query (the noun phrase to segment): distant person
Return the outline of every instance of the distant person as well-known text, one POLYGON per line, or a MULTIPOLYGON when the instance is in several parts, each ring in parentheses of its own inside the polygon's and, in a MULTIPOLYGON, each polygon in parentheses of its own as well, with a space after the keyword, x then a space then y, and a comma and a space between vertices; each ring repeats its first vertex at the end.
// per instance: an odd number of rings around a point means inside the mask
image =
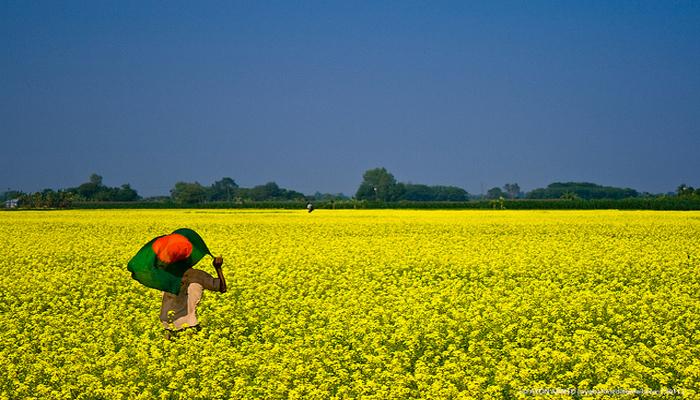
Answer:
POLYGON ((308 214, 309 212, 310 214, 313 210, 314 212, 314 208, 313 204, 309 202, 307 205, 308 214))

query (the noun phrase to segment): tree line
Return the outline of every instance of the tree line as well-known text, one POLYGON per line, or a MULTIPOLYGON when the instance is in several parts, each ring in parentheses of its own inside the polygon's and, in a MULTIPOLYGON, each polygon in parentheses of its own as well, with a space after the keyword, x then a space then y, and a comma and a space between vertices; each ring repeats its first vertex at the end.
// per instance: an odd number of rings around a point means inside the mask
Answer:
MULTIPOLYGON (((384 168, 376 168, 365 171, 363 179, 355 195, 355 199, 362 200, 391 202, 402 201, 463 201, 480 199, 495 200, 523 199, 538 200, 564 199, 569 200, 618 200, 631 198, 660 196, 647 193, 641 193, 633 189, 604 186, 587 182, 554 182, 543 188, 538 188, 528 192, 522 192, 518 183, 507 183, 500 187, 492 187, 483 195, 472 195, 462 188, 451 186, 431 186, 398 182, 392 174, 384 168)), ((674 194, 680 197, 700 197, 700 188, 696 189, 682 183, 674 194)))
POLYGON ((138 201, 142 199, 135 190, 128 184, 124 184, 119 187, 109 187, 103 184, 103 180, 102 176, 96 174, 92 174, 88 181, 76 187, 56 190, 50 189, 45 189, 41 191, 32 193, 26 193, 14 191, 9 191, 4 193, 4 200, 16 199, 19 205, 28 208, 65 208, 70 207, 72 203, 77 201, 126 202, 138 201))
POLYGON ((374 168, 366 171, 363 175, 363 180, 354 197, 359 200, 381 201, 385 202, 406 201, 454 201, 456 202, 469 200, 470 196, 468 192, 461 188, 453 186, 430 186, 422 184, 417 184, 397 182, 394 176, 384 168, 374 168))
POLYGON ((278 183, 270 182, 250 188, 240 187, 231 177, 225 177, 208 186, 204 186, 198 182, 177 182, 171 190, 170 195, 143 199, 129 184, 124 184, 119 187, 110 187, 103 184, 103 177, 97 174, 92 174, 87 181, 76 187, 56 190, 48 189, 32 193, 25 193, 18 191, 6 191, 0 195, 0 200, 4 202, 15 201, 23 208, 69 208, 73 203, 114 202, 158 201, 189 205, 194 205, 212 202, 234 203, 270 201, 308 201, 312 199, 329 200, 347 198, 340 194, 336 195, 317 193, 313 196, 307 196, 299 192, 279 187, 278 183))
MULTIPOLYGON (((316 192, 313 196, 293 190, 282 188, 274 181, 248 188, 240 187, 231 177, 225 177, 208 186, 195 182, 178 181, 170 191, 169 195, 144 199, 128 183, 117 187, 106 186, 101 175, 92 174, 87 181, 75 187, 57 190, 47 189, 33 193, 10 191, 0 194, 0 200, 4 202, 11 200, 26 208, 65 208, 76 202, 134 202, 138 201, 174 203, 184 205, 194 205, 208 203, 229 203, 238 204, 256 202, 321 201, 329 202, 351 200, 343 193, 334 194, 316 192)), ((556 199, 573 200, 615 200, 664 196, 638 192, 634 189, 605 186, 586 182, 555 182, 544 188, 538 188, 526 193, 522 192, 518 183, 507 183, 502 187, 492 187, 483 195, 472 195, 460 187, 399 182, 386 168, 380 167, 366 170, 353 199, 359 201, 390 203, 403 202, 461 202, 484 199, 502 203, 506 200, 522 199, 535 201, 556 199)), ((700 189, 681 183, 674 194, 678 198, 700 200, 700 189)))
POLYGON ((205 186, 197 182, 177 182, 171 192, 171 198, 175 203, 190 204, 199 204, 207 202, 229 202, 240 203, 246 201, 287 201, 294 200, 305 201, 307 197, 302 193, 292 190, 281 188, 276 182, 270 182, 250 188, 241 188, 231 177, 225 177, 209 186, 205 186))

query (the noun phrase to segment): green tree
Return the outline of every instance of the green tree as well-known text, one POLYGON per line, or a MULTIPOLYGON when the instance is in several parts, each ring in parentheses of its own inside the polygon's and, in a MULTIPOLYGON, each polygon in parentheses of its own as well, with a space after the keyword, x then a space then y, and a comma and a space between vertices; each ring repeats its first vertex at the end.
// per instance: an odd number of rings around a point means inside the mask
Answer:
POLYGON ((404 184, 404 191, 403 195, 401 199, 411 201, 430 201, 435 200, 435 194, 433 189, 427 185, 421 184, 404 184))
POLYGON ((677 191, 677 195, 680 197, 684 197, 691 196, 698 193, 698 191, 691 186, 689 186, 685 184, 682 184, 678 186, 677 191))
POLYGON ((505 197, 506 195, 501 188, 497 187, 493 187, 487 191, 486 197, 489 199, 499 199, 505 197))
POLYGON ((305 200, 305 196, 301 193, 293 190, 290 190, 279 187, 277 183, 273 182, 269 182, 263 185, 259 185, 240 193, 246 194, 249 199, 256 201, 279 200, 305 200))
POLYGON ((140 197, 136 191, 131 188, 130 184, 123 184, 120 188, 115 190, 110 200, 113 201, 135 201, 140 199, 140 197))
POLYGON ((5 192, 0 195, 0 201, 4 201, 11 200, 19 198, 24 195, 24 193, 20 191, 11 190, 7 189, 9 190, 5 192))
POLYGON ((97 174, 93 173, 89 178, 89 183, 90 183, 98 187, 103 186, 103 177, 97 174))
POLYGON ((256 186, 250 189, 249 194, 250 198, 255 201, 261 201, 274 199, 282 197, 282 189, 274 182, 268 182, 267 184, 261 185, 256 186))
POLYGON ((469 198, 469 193, 465 190, 461 188, 453 186, 432 186, 431 188, 434 193, 434 201, 467 201, 469 198))
POLYGON ((400 196, 401 187, 397 188, 396 178, 383 167, 367 170, 363 175, 363 181, 360 185, 356 193, 355 197, 360 200, 369 200, 388 201, 397 200, 400 196))
POLYGON ((236 197, 237 191, 239 187, 237 183, 233 179, 229 177, 225 177, 220 180, 215 182, 211 185, 210 190, 209 196, 210 200, 215 201, 225 201, 229 202, 236 197))
POLYGON ((397 186, 403 185, 404 190, 399 200, 418 201, 467 201, 470 195, 463 189, 452 186, 431 186, 420 184, 405 184, 399 183, 397 186))
POLYGON ((105 196, 98 196, 98 192, 104 191, 105 187, 103 184, 103 178, 99 175, 94 173, 89 176, 89 181, 82 184, 78 186, 75 190, 83 199, 88 200, 103 200, 105 196))
POLYGON ((52 189, 45 189, 41 191, 29 194, 22 194, 19 198, 19 203, 22 208, 65 208, 70 207, 73 197, 73 193, 61 190, 55 191, 52 189))
POLYGON ((579 199, 579 198, 575 192, 567 191, 562 194, 560 198, 562 199, 569 200, 575 200, 579 199))
POLYGON ((104 185, 102 176, 93 173, 89 178, 88 182, 83 183, 76 188, 67 189, 67 192, 77 194, 81 199, 91 201, 135 201, 141 198, 135 190, 128 184, 124 184, 120 187, 109 187, 104 185))
POLYGON ((504 189, 507 194, 509 198, 513 199, 519 197, 519 196, 521 192, 519 185, 516 183, 508 183, 504 185, 504 189))
POLYGON ((564 183, 556 182, 549 185, 545 188, 535 189, 527 194, 527 198, 536 199, 559 199, 566 193, 570 192, 575 194, 578 198, 585 199, 621 199, 634 197, 638 197, 639 193, 633 189, 625 188, 608 187, 586 182, 568 182, 564 183))
POLYGON ((344 200, 348 200, 349 198, 348 196, 342 193, 322 193, 318 191, 317 190, 312 197, 313 200, 318 201, 327 201, 344 200))
POLYGON ((198 204, 204 202, 207 196, 206 188, 197 182, 192 183, 182 182, 177 182, 171 192, 171 197, 175 202, 185 204, 198 204))

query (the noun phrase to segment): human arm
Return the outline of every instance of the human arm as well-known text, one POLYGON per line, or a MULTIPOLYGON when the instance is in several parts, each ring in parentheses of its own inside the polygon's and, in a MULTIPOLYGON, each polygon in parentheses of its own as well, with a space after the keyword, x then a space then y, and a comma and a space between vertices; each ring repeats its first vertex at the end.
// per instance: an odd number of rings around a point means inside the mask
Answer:
POLYGON ((213 261, 213 265, 216 271, 218 279, 220 280, 220 286, 219 291, 224 294, 227 290, 225 279, 222 270, 223 261, 223 257, 218 256, 220 257, 215 257, 213 261))

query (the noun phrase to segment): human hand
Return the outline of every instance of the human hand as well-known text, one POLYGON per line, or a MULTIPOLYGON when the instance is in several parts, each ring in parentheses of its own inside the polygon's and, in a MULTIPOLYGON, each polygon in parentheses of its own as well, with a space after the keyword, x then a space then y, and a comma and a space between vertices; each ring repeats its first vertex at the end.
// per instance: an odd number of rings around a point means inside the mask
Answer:
POLYGON ((223 263, 223 257, 219 256, 214 258, 213 263, 214 268, 218 269, 222 267, 223 263))

